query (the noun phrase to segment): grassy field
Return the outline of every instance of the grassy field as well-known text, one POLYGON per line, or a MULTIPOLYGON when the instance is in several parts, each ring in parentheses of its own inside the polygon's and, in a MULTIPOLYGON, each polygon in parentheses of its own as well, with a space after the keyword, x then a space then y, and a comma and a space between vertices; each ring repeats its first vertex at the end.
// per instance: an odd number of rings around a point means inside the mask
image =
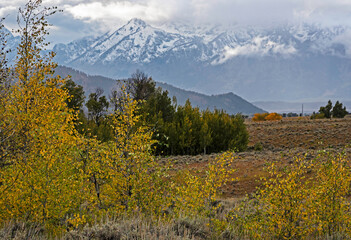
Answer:
MULTIPOLYGON (((248 150, 237 154, 237 159, 235 165, 237 170, 234 176, 239 179, 222 189, 223 198, 240 198, 255 191, 256 187, 260 185, 260 178, 268 174, 264 169, 267 164, 273 161, 277 162, 281 168, 291 163, 294 157, 306 155, 306 158, 314 158, 319 150, 326 149, 332 152, 346 151, 348 158, 350 158, 351 148, 351 116, 341 119, 326 119, 312 120, 307 117, 285 118, 280 121, 254 122, 246 119, 246 123, 250 138, 249 139, 248 150)), ((176 169, 188 168, 192 170, 201 172, 206 166, 211 159, 215 159, 218 154, 210 154, 212 155, 182 156, 174 156, 162 159, 161 161, 174 161, 176 169)))

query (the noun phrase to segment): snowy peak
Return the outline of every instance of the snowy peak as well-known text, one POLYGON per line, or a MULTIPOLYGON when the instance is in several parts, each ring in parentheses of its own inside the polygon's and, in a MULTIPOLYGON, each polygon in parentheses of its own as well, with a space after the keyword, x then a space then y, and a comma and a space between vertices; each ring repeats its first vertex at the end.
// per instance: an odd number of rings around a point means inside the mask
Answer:
POLYGON ((135 18, 132 18, 128 23, 124 25, 112 34, 111 36, 114 35, 123 35, 127 36, 131 34, 132 34, 145 30, 146 28, 150 28, 151 26, 147 24, 143 20, 135 18))
MULTIPOLYGON (((166 24, 159 26, 152 26, 139 19, 133 19, 124 25, 113 31, 108 32, 98 37, 86 37, 67 44, 56 44, 54 50, 57 54, 55 59, 59 64, 69 66, 94 75, 99 74, 115 78, 126 78, 138 68, 150 74, 156 79, 184 88, 211 94, 232 91, 250 100, 259 100, 266 99, 268 95, 271 100, 291 100, 311 98, 350 98, 351 86, 350 82, 351 76, 351 29, 343 26, 323 27, 316 25, 303 24, 264 28, 244 27, 233 25, 228 27, 215 25, 191 26, 187 24, 166 24)), ((18 45, 18 37, 9 34, 7 45, 13 49, 18 45)))
POLYGON ((137 18, 134 18, 130 20, 125 26, 135 27, 140 28, 145 28, 147 26, 146 22, 142 20, 137 18))
MULTIPOLYGON (((153 59, 163 56, 163 54, 193 41, 192 40, 179 34, 166 32, 164 30, 150 26, 140 19, 131 19, 128 23, 112 33, 107 33, 95 40, 85 52, 75 59, 70 58, 63 63, 83 63, 94 64, 99 62, 106 63, 110 63, 118 60, 122 60, 132 62, 138 62, 145 63, 149 62, 153 59)), ((63 50, 61 45, 59 50, 63 50)))

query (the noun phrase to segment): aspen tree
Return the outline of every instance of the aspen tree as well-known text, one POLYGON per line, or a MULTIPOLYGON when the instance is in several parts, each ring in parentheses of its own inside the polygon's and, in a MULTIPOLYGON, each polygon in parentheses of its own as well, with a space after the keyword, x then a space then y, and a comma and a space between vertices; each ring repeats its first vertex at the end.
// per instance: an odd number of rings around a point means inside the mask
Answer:
POLYGON ((151 147, 154 142, 151 138, 152 132, 140 123, 141 116, 137 114, 139 107, 138 101, 132 99, 123 89, 119 97, 120 107, 110 117, 114 134, 114 141, 92 145, 87 163, 87 169, 86 173, 90 181, 92 192, 94 192, 93 203, 98 208, 97 214, 107 213, 115 215, 128 214, 138 214, 159 215, 168 208, 170 204, 169 183, 166 179, 164 168, 159 165, 151 154, 151 147))
POLYGON ((56 8, 41 8, 41 0, 30 0, 24 7, 19 9, 18 17, 19 33, 21 40, 17 50, 17 57, 14 69, 16 78, 4 100, 5 106, 0 124, 1 129, 8 128, 13 130, 9 149, 3 149, 6 160, 10 164, 0 170, 0 221, 6 221, 11 219, 20 220, 27 220, 42 223, 52 230, 58 226, 73 209, 78 208, 80 193, 80 180, 77 174, 79 166, 75 159, 77 140, 73 124, 74 115, 67 107, 66 100, 68 96, 67 92, 61 89, 64 79, 52 76, 56 65, 52 60, 54 54, 50 53, 45 56, 40 55, 47 45, 45 41, 48 25, 46 18, 56 12, 56 8))

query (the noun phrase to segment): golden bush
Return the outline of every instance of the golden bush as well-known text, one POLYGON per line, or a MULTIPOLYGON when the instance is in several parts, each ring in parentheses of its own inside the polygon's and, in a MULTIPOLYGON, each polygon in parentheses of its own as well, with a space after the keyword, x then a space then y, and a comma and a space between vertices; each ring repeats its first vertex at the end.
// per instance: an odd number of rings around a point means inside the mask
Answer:
POLYGON ((269 121, 276 120, 281 120, 282 118, 283 117, 279 114, 274 112, 275 113, 272 113, 268 114, 265 118, 265 120, 269 121))
POLYGON ((254 121, 265 121, 265 118, 270 114, 268 113, 255 113, 253 118, 251 119, 254 121))

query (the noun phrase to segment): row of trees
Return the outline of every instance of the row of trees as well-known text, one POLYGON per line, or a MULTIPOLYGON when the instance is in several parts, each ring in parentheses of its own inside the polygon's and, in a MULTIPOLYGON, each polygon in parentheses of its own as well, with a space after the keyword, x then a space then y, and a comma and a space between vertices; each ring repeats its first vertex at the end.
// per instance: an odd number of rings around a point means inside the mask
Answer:
POLYGON ((137 70, 129 79, 122 81, 118 81, 115 89, 111 91, 109 101, 103 94, 103 89, 98 89, 90 95, 85 105, 88 110, 88 116, 86 117, 83 112, 84 96, 84 91, 82 87, 75 84, 72 80, 68 80, 62 89, 67 89, 72 98, 66 104, 74 110, 79 111, 79 120, 76 126, 79 131, 85 135, 96 136, 100 140, 104 142, 113 140, 113 128, 111 128, 111 120, 108 114, 110 108, 114 109, 114 111, 121 110, 124 103, 121 97, 122 89, 138 102, 139 109, 138 114, 142 115, 142 121, 150 127, 153 131, 152 139, 158 142, 154 145, 155 153, 164 155, 209 153, 225 151, 230 149, 240 151, 245 150, 248 142, 248 134, 241 115, 231 116, 223 111, 217 110, 211 112, 208 110, 202 111, 197 107, 192 107, 188 100, 184 106, 176 106, 176 100, 169 99, 168 92, 156 87, 155 82, 144 73, 137 70))
POLYGON ((336 102, 334 106, 333 105, 331 101, 332 100, 329 100, 326 106, 321 106, 319 110, 319 113, 312 113, 314 114, 310 117, 313 119, 318 118, 328 118, 330 119, 331 117, 336 118, 344 118, 348 113, 345 106, 343 106, 343 104, 338 101, 336 102))

